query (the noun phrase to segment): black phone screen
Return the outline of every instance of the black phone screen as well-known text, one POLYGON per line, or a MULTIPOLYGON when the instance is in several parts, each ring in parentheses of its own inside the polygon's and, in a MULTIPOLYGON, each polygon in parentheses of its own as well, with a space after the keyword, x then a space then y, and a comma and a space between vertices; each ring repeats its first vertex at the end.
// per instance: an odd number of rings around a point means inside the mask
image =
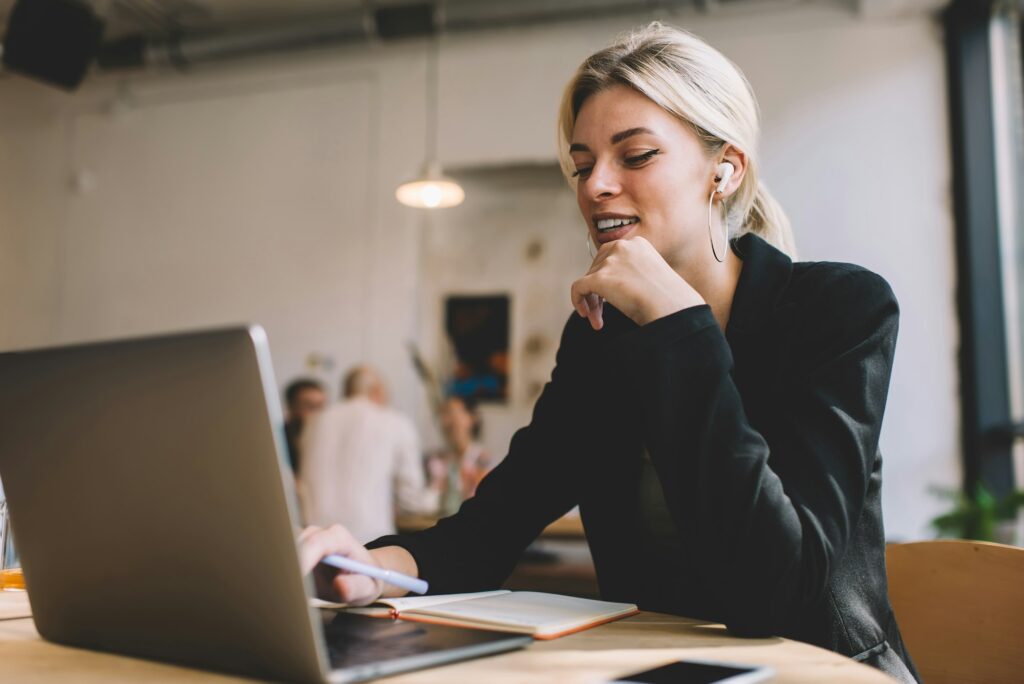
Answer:
POLYGON ((736 676, 755 672, 757 668, 744 668, 683 661, 680 661, 653 669, 625 676, 615 681, 622 682, 632 682, 646 684, 713 684, 736 676))

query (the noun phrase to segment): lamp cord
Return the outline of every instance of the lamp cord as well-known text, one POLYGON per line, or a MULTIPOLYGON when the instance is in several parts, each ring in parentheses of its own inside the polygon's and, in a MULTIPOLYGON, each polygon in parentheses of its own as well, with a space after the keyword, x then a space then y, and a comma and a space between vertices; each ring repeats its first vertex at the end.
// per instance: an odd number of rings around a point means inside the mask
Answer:
POLYGON ((427 69, 427 86, 426 101, 427 105, 426 120, 427 124, 426 149, 426 159, 428 163, 436 163, 438 129, 438 69, 440 36, 438 32, 432 39, 428 50, 427 69))

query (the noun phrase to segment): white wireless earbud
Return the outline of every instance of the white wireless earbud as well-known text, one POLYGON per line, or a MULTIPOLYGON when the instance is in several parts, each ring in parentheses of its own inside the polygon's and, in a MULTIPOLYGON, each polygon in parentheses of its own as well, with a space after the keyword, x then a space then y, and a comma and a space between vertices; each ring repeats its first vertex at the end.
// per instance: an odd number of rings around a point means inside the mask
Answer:
POLYGON ((735 168, 733 164, 729 162, 723 162, 718 165, 715 181, 719 181, 715 192, 723 192, 735 170, 735 168))
POLYGON ((716 194, 723 193, 728 183, 735 171, 734 165, 728 161, 720 163, 717 167, 714 180, 717 184, 715 190, 709 195, 708 204, 708 223, 709 237, 714 257, 720 263, 724 263, 725 257, 724 255, 728 248, 728 216, 724 196, 721 201, 720 207, 725 210, 725 214, 722 218, 724 244, 723 249, 723 256, 719 256, 713 235, 711 223, 711 210, 716 194))

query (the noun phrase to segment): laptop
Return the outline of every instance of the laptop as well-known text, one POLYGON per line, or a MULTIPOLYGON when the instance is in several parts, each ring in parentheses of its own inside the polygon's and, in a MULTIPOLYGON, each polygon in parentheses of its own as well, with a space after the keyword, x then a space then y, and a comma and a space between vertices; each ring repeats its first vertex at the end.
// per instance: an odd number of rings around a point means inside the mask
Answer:
POLYGON ((284 452, 283 422, 265 333, 259 326, 0 354, 0 470, 37 630, 43 638, 61 644, 120 653, 273 680, 352 682, 514 649, 532 642, 528 636, 394 620, 311 609, 312 580, 301 573, 296 544, 299 521, 291 473, 284 452))

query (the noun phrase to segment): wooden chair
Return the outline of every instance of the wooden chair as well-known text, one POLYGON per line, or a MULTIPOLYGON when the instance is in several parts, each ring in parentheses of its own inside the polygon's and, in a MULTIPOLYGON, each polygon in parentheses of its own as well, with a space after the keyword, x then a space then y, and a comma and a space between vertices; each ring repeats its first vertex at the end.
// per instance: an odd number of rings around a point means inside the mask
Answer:
POLYGON ((886 552, 889 594, 906 646, 925 684, 995 684, 1024 682, 1024 549, 993 543, 950 540, 889 545, 886 552))

